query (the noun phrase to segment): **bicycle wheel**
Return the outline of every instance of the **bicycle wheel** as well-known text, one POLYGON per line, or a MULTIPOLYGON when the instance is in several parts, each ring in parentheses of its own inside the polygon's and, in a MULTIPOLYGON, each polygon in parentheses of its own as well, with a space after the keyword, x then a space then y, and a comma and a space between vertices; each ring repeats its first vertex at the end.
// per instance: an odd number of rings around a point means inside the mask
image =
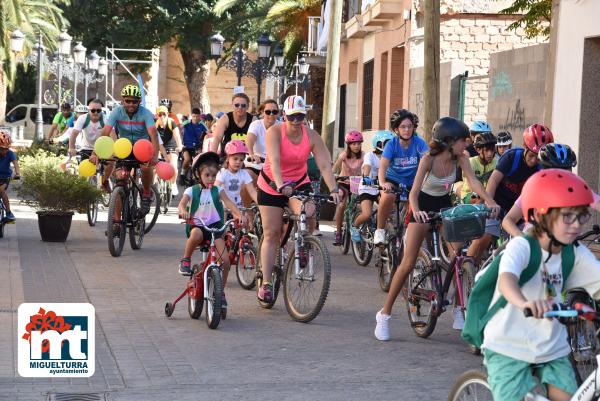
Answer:
POLYGON ((216 329, 220 323, 221 317, 222 284, 220 272, 218 268, 214 266, 208 266, 207 282, 205 284, 208 290, 208 297, 206 300, 206 322, 209 328, 216 329))
POLYGON ((394 274, 397 268, 399 257, 398 259, 398 254, 400 246, 398 239, 394 236, 389 238, 387 246, 380 251, 380 260, 378 272, 378 278, 380 287, 384 292, 388 292, 394 274))
POLYGON ((256 250, 254 247, 250 238, 244 235, 240 241, 240 254, 237 261, 236 268, 236 273, 237 279, 241 287, 247 290, 251 290, 254 288, 256 281, 256 273, 255 269, 256 263, 256 250))
POLYGON ((56 97, 56 93, 55 91, 50 89, 46 89, 43 94, 43 99, 45 104, 50 105, 55 104, 56 97))
POLYGON ((448 401, 471 401, 469 400, 478 401, 494 401, 493 398, 490 386, 487 380, 487 374, 480 370, 471 370, 464 373, 457 379, 452 388, 448 397, 448 401))
POLYGON ((202 275, 202 271, 198 265, 194 265, 192 268, 193 273, 188 283, 188 290, 187 294, 188 298, 188 311, 190 318, 194 319, 198 319, 201 315, 203 307, 204 301, 204 294, 200 291, 202 291, 197 284, 197 280, 202 280, 202 278, 196 275, 202 275))
POLYGON ((110 253, 114 258, 120 256, 124 246, 126 234, 126 225, 128 214, 128 208, 126 205, 127 199, 124 188, 119 186, 113 190, 109 204, 107 226, 107 231, 108 245, 110 253), (117 225, 114 220, 114 216, 118 199, 121 205, 121 220, 117 225))
POLYGON ((431 257, 427 251, 422 248, 420 248, 413 270, 409 273, 406 285, 408 286, 406 303, 409 320, 412 327, 417 336, 425 338, 431 335, 435 328, 437 321, 438 311, 440 307, 436 289, 436 279, 432 262, 431 257))
MULTIPOLYGON (((93 227, 95 225, 97 221, 98 210, 99 204, 98 206, 98 201, 94 201, 87 204, 86 209, 88 224, 93 227)), ((97 181, 96 176, 92 176, 89 180, 90 185, 94 187, 97 187, 97 181)))
MULTIPOLYGON (((595 333, 600 327, 597 323, 581 319, 577 319, 571 324, 567 325, 568 341, 571 348, 571 352, 569 358, 573 367, 578 385, 581 385, 585 380, 597 367, 596 355, 600 350, 600 344, 595 333)), ((583 291, 573 291, 567 293, 565 304, 570 306, 576 303, 583 303, 589 305, 594 305, 593 300, 588 294, 583 291)))
POLYGON ((331 265, 328 251, 317 237, 310 236, 304 236, 300 247, 299 256, 300 269, 296 275, 295 262, 295 251, 292 252, 286 263, 285 275, 283 284, 285 305, 290 316, 296 321, 306 323, 314 319, 322 309, 328 294, 331 277, 331 265))
MULTIPOLYGON (((463 260, 461 268, 462 272, 461 281, 461 285, 463 296, 464 304, 465 308, 468 304, 468 300, 474 285, 475 281, 475 277, 477 269, 472 259, 468 258, 463 260)), ((470 345, 469 347, 471 352, 475 355, 480 355, 481 351, 480 349, 474 346, 470 345)), ((466 320, 466 310, 463 310, 463 316, 466 320)))
MULTIPOLYGON (((279 265, 282 255, 282 250, 279 246, 277 249, 275 261, 275 266, 273 266, 271 277, 271 281, 273 288, 273 296, 271 302, 264 302, 259 300, 258 302, 260 306, 266 309, 271 309, 276 302, 280 288, 281 284, 282 276, 283 275, 279 265)), ((256 282, 256 286, 257 294, 262 285, 263 281, 263 277, 260 258, 260 250, 262 246, 263 237, 261 237, 258 249, 256 267, 257 265, 256 282)))
MULTIPOLYGON (((361 237, 361 241, 358 242, 352 241, 352 253, 356 263, 362 266, 367 266, 372 258, 373 250, 373 230, 372 232, 369 220, 361 225, 359 229, 361 237)), ((360 211, 355 211, 353 218, 354 222, 361 213, 360 211)))
POLYGON ((151 205, 149 213, 146 214, 145 219, 145 225, 144 234, 148 234, 154 226, 160 213, 161 202, 160 195, 158 189, 156 185, 152 185, 151 190, 152 188, 154 203, 151 205))
POLYGON ((131 248, 135 250, 141 249, 143 242, 145 230, 145 222, 144 218, 141 214, 141 194, 135 185, 130 192, 130 202, 131 224, 129 228, 129 237, 131 248))

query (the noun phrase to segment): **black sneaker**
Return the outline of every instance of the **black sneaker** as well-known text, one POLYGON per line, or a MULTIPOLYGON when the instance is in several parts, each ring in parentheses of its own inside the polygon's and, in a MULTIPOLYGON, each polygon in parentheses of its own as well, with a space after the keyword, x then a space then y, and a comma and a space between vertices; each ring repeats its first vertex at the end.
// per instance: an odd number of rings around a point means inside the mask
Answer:
POLYGON ((191 276, 191 266, 190 259, 188 258, 184 258, 180 261, 179 266, 179 273, 184 276, 191 276))
POLYGON ((151 205, 152 205, 153 201, 153 192, 151 191, 149 195, 144 194, 142 195, 141 204, 141 213, 145 215, 145 214, 149 213, 151 205))

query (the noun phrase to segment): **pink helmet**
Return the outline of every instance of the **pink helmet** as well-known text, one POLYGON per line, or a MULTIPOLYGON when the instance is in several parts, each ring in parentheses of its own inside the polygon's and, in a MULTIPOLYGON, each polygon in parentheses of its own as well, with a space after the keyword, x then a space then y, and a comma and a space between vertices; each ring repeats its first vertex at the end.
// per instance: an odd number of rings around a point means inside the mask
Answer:
POLYGON ((357 131, 351 131, 346 134, 345 138, 345 142, 348 143, 363 142, 363 137, 361 132, 357 131))
POLYGON ((225 147, 225 152, 227 155, 242 154, 247 154, 249 153, 248 149, 246 145, 243 141, 239 140, 231 140, 225 147))
POLYGON ((540 124, 533 124, 525 129, 523 135, 523 142, 525 147, 529 150, 537 154, 542 147, 547 144, 555 142, 554 141, 553 135, 550 129, 540 124))

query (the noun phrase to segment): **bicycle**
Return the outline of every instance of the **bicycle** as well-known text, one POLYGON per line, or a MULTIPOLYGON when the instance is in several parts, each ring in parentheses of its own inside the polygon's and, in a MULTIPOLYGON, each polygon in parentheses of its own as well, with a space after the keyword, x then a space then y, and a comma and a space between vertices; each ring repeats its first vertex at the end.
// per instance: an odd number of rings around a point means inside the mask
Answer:
MULTIPOLYGON (((493 400, 491 389, 487 380, 487 375, 485 371, 479 370, 469 370, 461 375, 454 384, 449 394, 448 401, 493 400)), ((585 319, 587 321, 600 322, 600 313, 586 305, 578 303, 572 308, 557 304, 555 310, 544 313, 544 318, 564 318, 560 321, 564 324, 572 323, 573 320, 585 319)), ((588 401, 597 400, 600 396, 600 390, 598 386, 600 371, 596 368, 588 375, 586 379, 579 383, 579 387, 572 397, 571 401, 588 401)), ((524 401, 549 401, 544 395, 544 388, 539 384, 534 390, 526 395, 524 401)), ((595 355, 597 367, 600 360, 600 355, 595 355)), ((531 311, 527 309, 524 312, 526 316, 531 316, 531 311)))
MULTIPOLYGON (((447 298, 453 280, 458 298, 458 304, 464 315, 470 292, 473 286, 476 272, 476 266, 473 258, 465 255, 464 248, 458 249, 450 265, 446 264, 440 257, 439 248, 440 237, 439 232, 440 226, 444 225, 445 232, 450 242, 465 242, 483 235, 485 230, 485 220, 490 211, 482 206, 479 213, 473 213, 467 227, 464 220, 455 223, 448 217, 444 217, 444 212, 428 212, 428 220, 433 243, 433 258, 426 249, 421 247, 413 270, 409 273, 406 284, 406 303, 409 320, 414 332, 418 337, 427 338, 433 333, 439 316, 445 311, 450 302, 447 298)), ((461 207, 445 209, 451 211, 461 207)))
MULTIPOLYGON (((342 254, 348 254, 352 240, 351 242, 351 236, 350 229, 352 225, 353 210, 356 197, 356 194, 352 192, 347 192, 347 203, 344 211, 344 215, 341 230, 341 236, 342 240, 341 244, 333 244, 337 246, 341 246, 342 250, 342 254)), ((336 176, 336 182, 344 182, 348 181, 353 178, 349 176, 336 176)))
POLYGON ((183 292, 172 302, 167 302, 165 306, 165 315, 170 318, 175 308, 175 306, 186 294, 188 298, 188 312, 191 319, 198 319, 201 315, 206 300, 206 312, 205 314, 207 326, 211 329, 216 329, 220 322, 221 318, 225 319, 226 315, 226 309, 221 309, 221 302, 223 290, 222 281, 222 271, 221 264, 218 262, 217 251, 215 244, 215 236, 222 233, 235 222, 229 219, 221 228, 216 228, 204 227, 205 230, 211 233, 211 238, 203 243, 200 247, 201 256, 200 263, 192 265, 192 273, 183 292))
MULTIPOLYGON (((4 238, 4 226, 7 224, 13 224, 16 222, 6 220, 6 207, 1 197, 0 199, 0 238, 4 238)), ((0 181, 0 185, 2 185, 1 181, 6 180, 7 184, 8 183, 12 180, 19 180, 21 176, 13 176, 15 177, 1 178, 0 181)))
POLYGON ((160 205, 161 205, 160 209, 165 216, 168 212, 168 208, 173 197, 172 194, 171 183, 158 177, 157 182, 158 195, 160 199, 160 205))
MULTIPOLYGON (((292 197, 299 199, 301 203, 301 210, 299 215, 294 215, 287 207, 284 211, 283 222, 283 235, 277 250, 275 262, 272 273, 271 282, 273 286, 273 296, 271 302, 266 303, 259 300, 259 304, 265 308, 272 308, 276 301, 282 280, 286 310, 292 319, 299 322, 308 323, 318 316, 324 304, 328 294, 331 278, 331 265, 328 251, 319 238, 308 233, 307 228, 305 204, 310 200, 329 200, 329 195, 323 195, 309 192, 293 191, 292 197), (310 302, 304 299, 304 295, 310 295, 315 293, 316 299, 310 302), (320 280, 323 279, 320 288, 313 288, 313 284, 320 280), (322 266, 320 270, 318 264, 319 260, 322 266), (287 241, 291 236, 294 241, 287 241)), ((257 265, 256 279, 257 291, 262 286, 263 276, 260 261, 257 265)))
MULTIPOLYGON (((234 232, 229 231, 225 234, 224 238, 229 254, 230 266, 236 266, 236 277, 241 287, 247 290, 252 290, 256 282, 256 274, 255 269, 257 254, 256 249, 253 244, 256 240, 256 236, 239 223, 234 226, 234 232)), ((251 212, 258 213, 258 207, 254 205, 251 208, 237 207, 243 213, 251 212)))

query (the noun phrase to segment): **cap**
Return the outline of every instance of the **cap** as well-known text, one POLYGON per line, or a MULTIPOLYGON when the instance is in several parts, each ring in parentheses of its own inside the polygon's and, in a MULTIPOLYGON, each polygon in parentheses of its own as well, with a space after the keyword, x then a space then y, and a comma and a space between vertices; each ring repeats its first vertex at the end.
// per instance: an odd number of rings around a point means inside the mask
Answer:
POLYGON ((287 115, 297 114, 301 113, 302 114, 306 114, 305 101, 301 96, 294 95, 287 98, 284 103, 284 113, 287 115))

